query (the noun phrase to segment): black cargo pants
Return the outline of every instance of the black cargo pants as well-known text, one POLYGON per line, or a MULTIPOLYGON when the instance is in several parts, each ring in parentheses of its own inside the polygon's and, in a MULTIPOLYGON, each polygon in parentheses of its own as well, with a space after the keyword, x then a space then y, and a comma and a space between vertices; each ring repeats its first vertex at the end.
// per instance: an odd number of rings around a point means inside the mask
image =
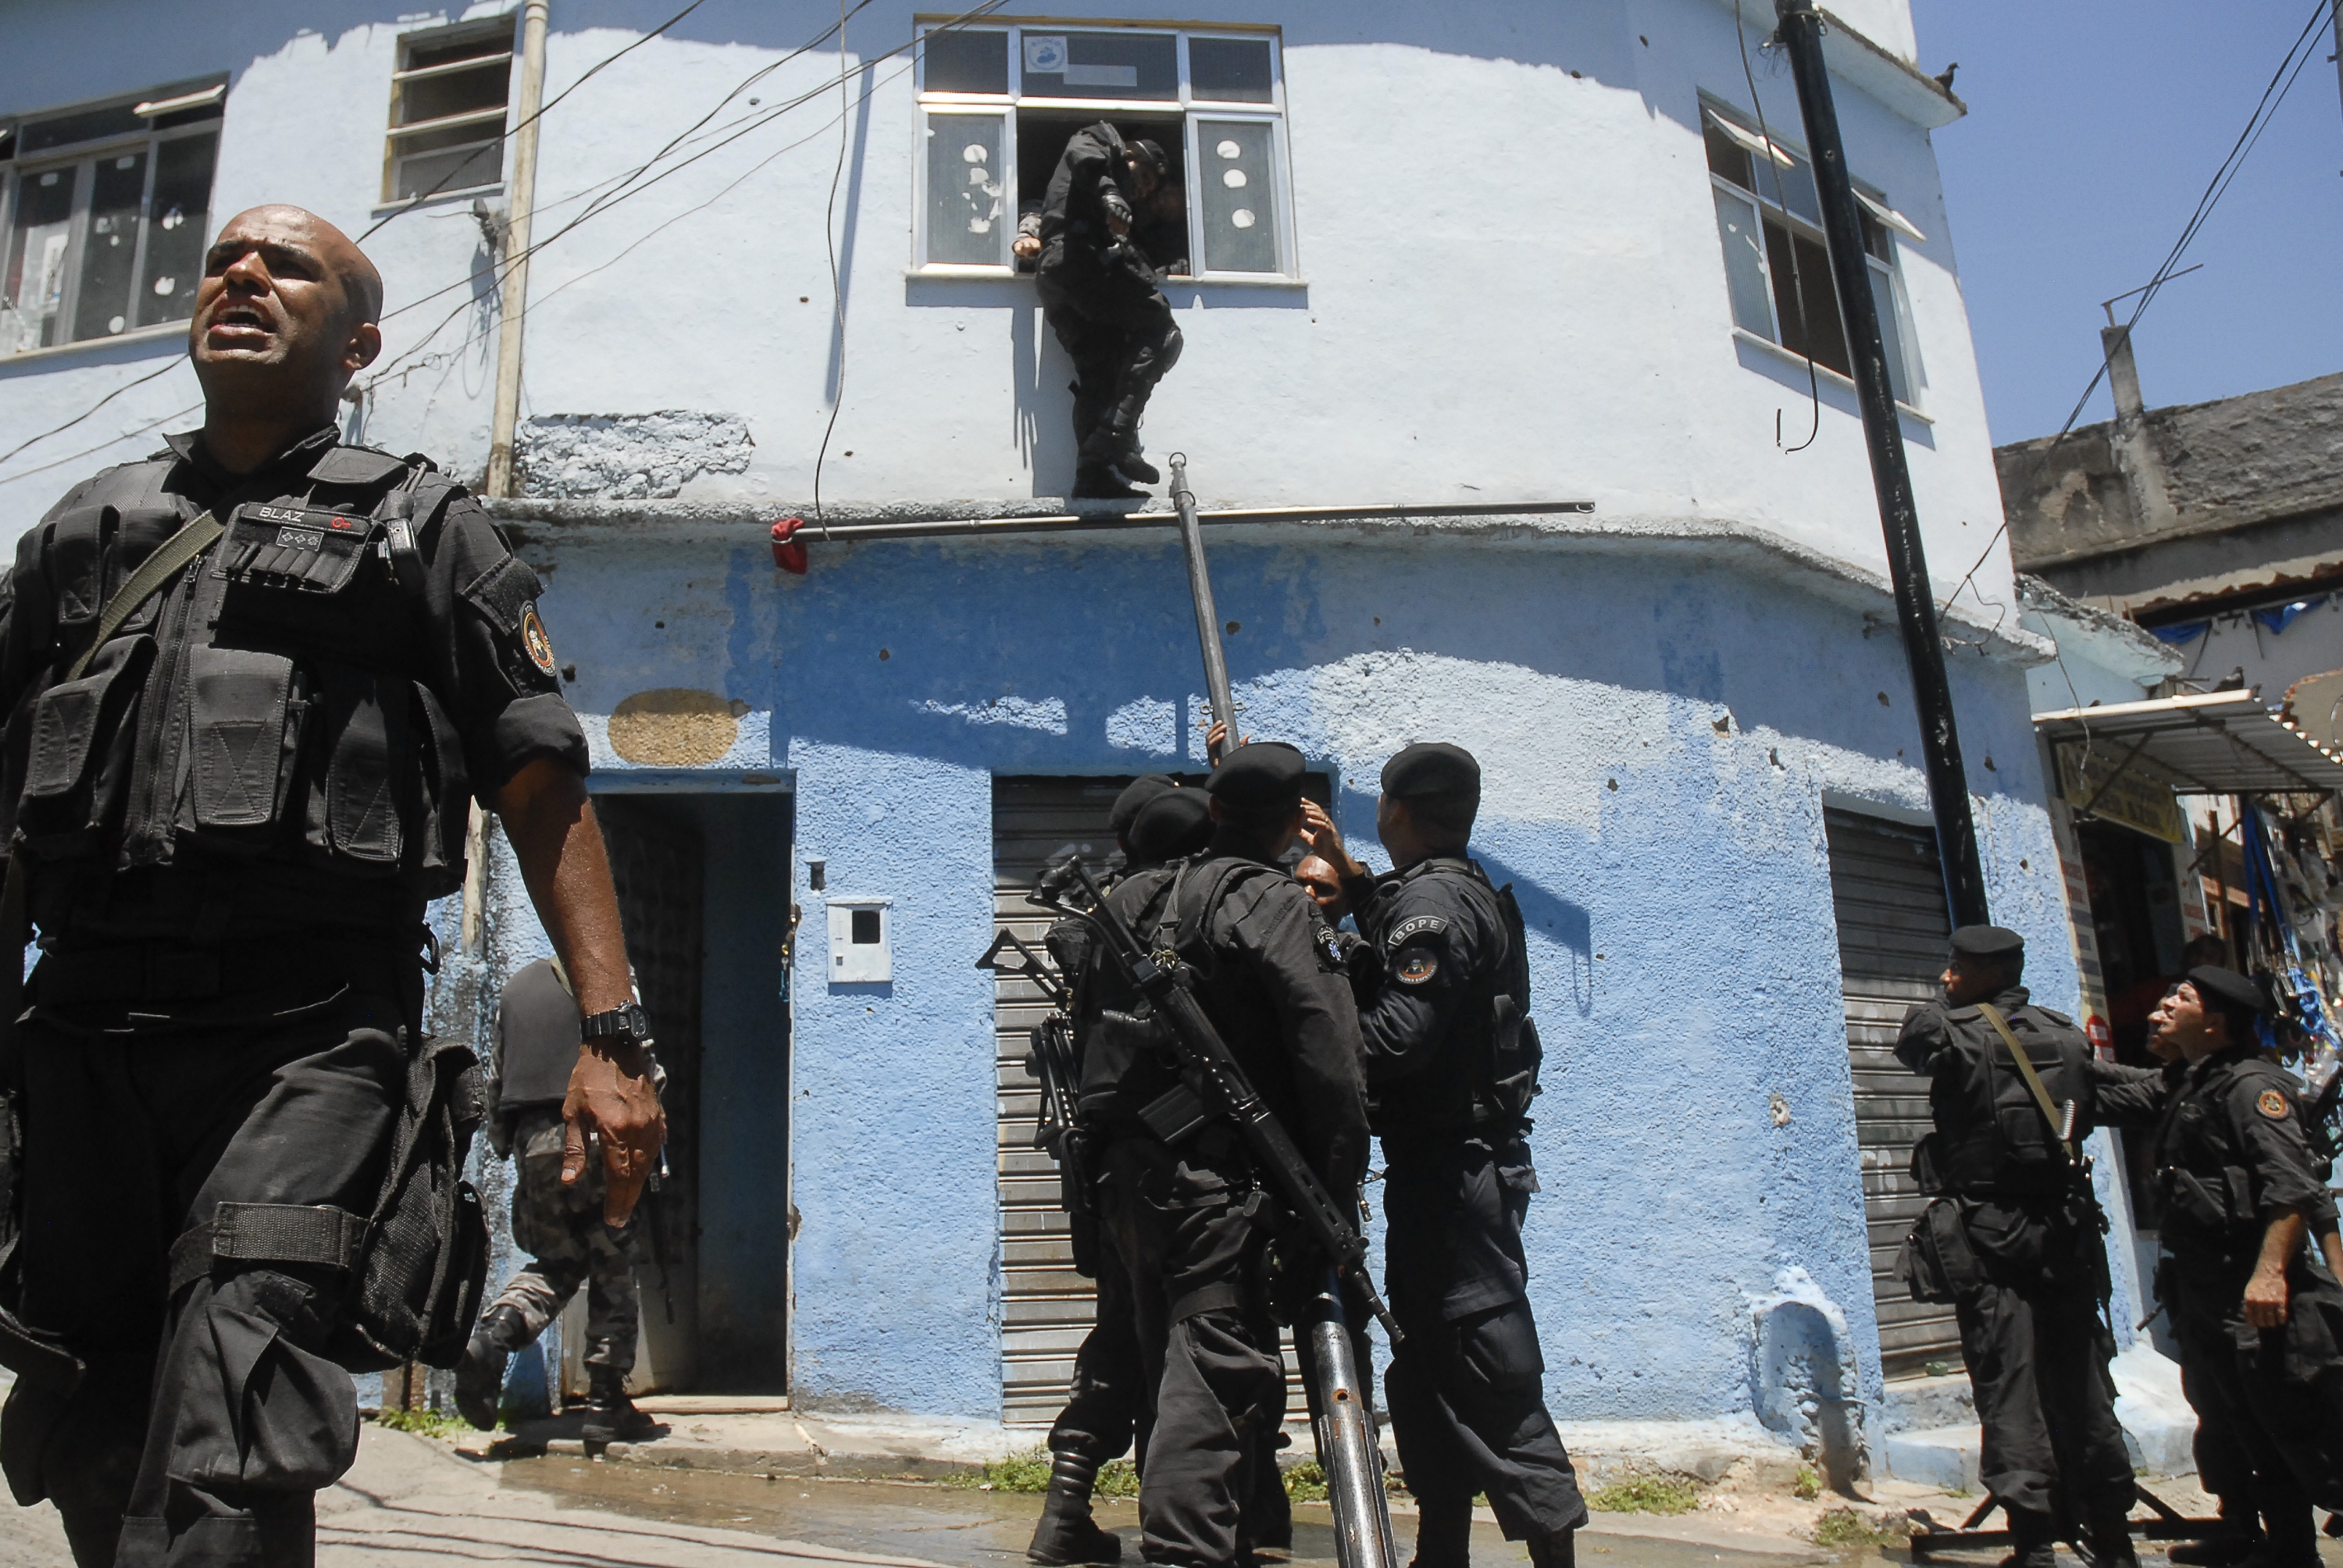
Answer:
POLYGON ((1140 1505, 1146 1562, 1184 1568, 1235 1568, 1243 1509, 1263 1439, 1282 1416, 1283 1382, 1275 1327, 1268 1314, 1262 1271, 1266 1232, 1256 1221, 1258 1195, 1241 1153, 1216 1160, 1191 1147, 1184 1154, 1147 1138, 1130 1138, 1108 1145, 1101 1190, 1102 1229, 1127 1271, 1148 1405, 1140 1505))
POLYGON ((1543 1400, 1544 1363, 1532 1310, 1522 1292, 1528 1277, 1519 1233, 1536 1177, 1522 1141, 1461 1138, 1385 1141, 1386 1289, 1403 1336, 1387 1372, 1386 1390, 1401 1463, 1410 1490, 1430 1509, 1467 1505, 1473 1493, 1484 1492, 1507 1540, 1527 1539, 1583 1525, 1588 1514, 1572 1463, 1543 1400))
POLYGON ((1155 384, 1176 364, 1184 343, 1168 300, 1127 250, 1118 250, 1114 261, 1102 261, 1081 246, 1060 241, 1043 255, 1036 273, 1037 292, 1049 325, 1075 366, 1073 426, 1077 445, 1086 444, 1117 407, 1129 403, 1128 418, 1134 428, 1155 384))
POLYGON ((275 1568, 315 1560, 314 1494, 343 1474, 356 1455, 359 1423, 351 1376, 325 1354, 341 1322, 339 1271, 305 1265, 216 1261, 212 1272, 166 1297, 167 1251, 181 1232, 209 1221, 222 1201, 373 1207, 405 1093, 414 1013, 420 983, 384 973, 325 972, 307 985, 143 1022, 136 1033, 92 1027, 105 1009, 36 1010, 17 1030, 25 1091, 23 1314, 27 1326, 56 1335, 88 1368, 70 1398, 19 1379, 0 1415, 0 1464, 19 1503, 48 1498, 59 1508, 81 1568, 275 1568))
POLYGON ((1068 1401, 1051 1431, 1048 1444, 1052 1452, 1077 1454, 1101 1465, 1131 1449, 1135 1435, 1143 1452, 1144 1372, 1129 1283, 1119 1251, 1103 1237, 1097 1263, 1095 1323, 1078 1350, 1068 1401))

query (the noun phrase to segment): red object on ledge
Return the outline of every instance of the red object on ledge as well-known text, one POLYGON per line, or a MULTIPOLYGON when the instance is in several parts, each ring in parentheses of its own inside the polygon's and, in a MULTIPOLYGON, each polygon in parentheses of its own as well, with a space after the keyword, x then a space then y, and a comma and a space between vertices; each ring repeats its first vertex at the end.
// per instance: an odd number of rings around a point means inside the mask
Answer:
POLYGON ((808 574, 809 562, 806 546, 795 537, 804 526, 804 520, 798 517, 789 517, 771 525, 770 537, 775 568, 800 576, 808 574))

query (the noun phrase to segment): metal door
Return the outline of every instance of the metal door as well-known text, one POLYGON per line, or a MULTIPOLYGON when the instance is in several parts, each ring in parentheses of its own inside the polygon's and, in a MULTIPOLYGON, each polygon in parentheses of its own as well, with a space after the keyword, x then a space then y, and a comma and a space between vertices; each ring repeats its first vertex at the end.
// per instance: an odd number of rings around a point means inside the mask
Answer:
POLYGON ((1935 999, 1948 950, 1949 920, 1936 844, 1930 830, 1828 808, 1825 813, 1874 1289, 1884 1373, 1886 1378, 1924 1375, 1931 1362, 1957 1370, 1962 1355, 1952 1307, 1913 1302, 1895 1271, 1898 1253, 1924 1203, 1908 1169, 1913 1147, 1931 1125, 1926 1081, 1910 1072, 1891 1053, 1901 1022, 1913 1003, 1935 999))

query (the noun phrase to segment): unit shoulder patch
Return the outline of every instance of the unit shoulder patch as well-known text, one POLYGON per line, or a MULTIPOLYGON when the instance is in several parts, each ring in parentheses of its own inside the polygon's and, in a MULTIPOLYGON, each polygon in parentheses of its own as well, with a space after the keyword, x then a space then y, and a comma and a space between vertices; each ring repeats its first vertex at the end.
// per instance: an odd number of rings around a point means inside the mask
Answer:
POLYGON ((1445 933, 1449 922, 1443 918, 1431 915, 1419 915, 1399 922, 1385 938, 1386 948, 1394 950, 1413 937, 1424 935, 1437 936, 1445 933))
POLYGON ((524 647, 531 661, 545 674, 550 676, 557 672, 557 660, 548 635, 535 606, 531 604, 524 609, 521 619, 521 632, 524 647))
POLYGON ((1440 965, 1439 954, 1429 947, 1416 947, 1401 953, 1394 960, 1392 970, 1393 979, 1400 983, 1413 987, 1424 985, 1437 975, 1440 965))
POLYGON ((2265 1117, 2273 1121, 2285 1121, 2289 1114, 2290 1105, 2288 1097, 2279 1090, 2272 1089, 2262 1091, 2257 1101, 2257 1110, 2265 1117))

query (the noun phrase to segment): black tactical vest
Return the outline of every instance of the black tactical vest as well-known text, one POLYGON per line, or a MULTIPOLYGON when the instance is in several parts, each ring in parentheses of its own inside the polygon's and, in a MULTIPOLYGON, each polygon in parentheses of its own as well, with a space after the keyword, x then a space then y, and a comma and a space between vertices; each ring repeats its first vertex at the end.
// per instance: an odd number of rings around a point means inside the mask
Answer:
POLYGON ((433 531, 456 487, 420 459, 336 447, 297 480, 300 489, 219 514, 226 536, 127 619, 75 681, 51 684, 94 636, 99 611, 134 567, 198 510, 163 488, 176 464, 166 457, 110 471, 50 525, 42 566, 55 603, 55 635, 46 672, 32 681, 8 720, 0 822, 32 864, 34 910, 47 932, 72 926, 94 883, 78 873, 200 866, 328 891, 317 914, 337 924, 383 926, 460 887, 469 789, 458 735, 429 684, 421 609, 425 583, 416 541, 433 531))
POLYGON ((2157 1131, 2150 1190, 2155 1220, 2168 1247, 2179 1257, 2212 1255, 2238 1263, 2258 1255, 2266 1229, 2258 1210, 2249 1167, 2228 1107, 2241 1080, 2288 1095, 2296 1084, 2285 1070, 2258 1056, 2245 1055, 2211 1065, 2193 1085, 2185 1084, 2173 1096, 2157 1131))
MULTIPOLYGON (((1946 1025, 1968 1045, 1957 1070, 1949 1063, 1938 1069, 1929 1089, 1936 1128, 1915 1153, 1915 1166, 1925 1190, 2016 1197, 2061 1194, 2072 1183, 2071 1169, 2056 1133, 2027 1085, 2009 1049, 1976 1008, 1949 1010, 1946 1025)), ((2092 1052, 2087 1040, 2062 1016, 2028 1004, 2004 1012, 2005 1020, 2025 1049, 2062 1120, 2071 1101, 2077 1141, 2096 1125, 2096 1100, 2085 1064, 2092 1052)))
POLYGON ((1371 1121, 1377 1134, 1385 1138, 1477 1130, 1493 1137, 1520 1129, 1540 1088, 1543 1046, 1530 1012, 1531 980, 1524 921, 1510 886, 1495 887, 1477 862, 1460 857, 1436 857, 1413 865, 1399 879, 1402 883, 1429 873, 1443 873, 1469 906, 1481 931, 1480 961, 1432 1069, 1385 1086, 1371 1096, 1371 1121))

